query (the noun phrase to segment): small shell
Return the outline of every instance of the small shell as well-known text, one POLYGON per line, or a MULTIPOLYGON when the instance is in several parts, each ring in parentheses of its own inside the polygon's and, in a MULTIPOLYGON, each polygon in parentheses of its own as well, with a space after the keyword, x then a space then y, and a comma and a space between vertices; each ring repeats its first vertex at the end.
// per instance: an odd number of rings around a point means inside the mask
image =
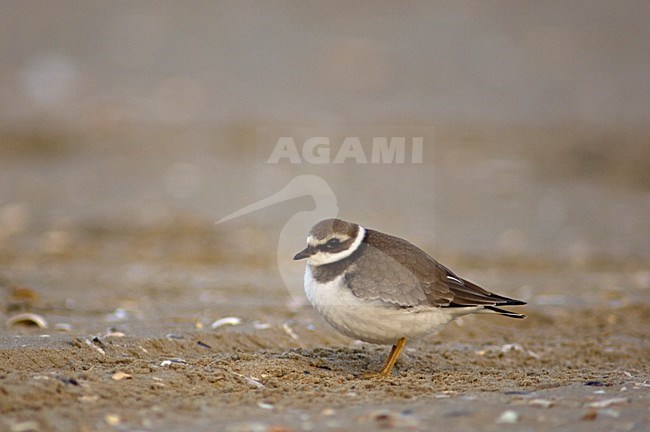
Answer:
POLYGON ((84 342, 85 344, 94 349, 101 354, 104 355, 106 354, 105 350, 101 347, 92 342, 88 339, 85 339, 84 342))
POLYGON ((299 338, 298 336, 293 330, 290 326, 288 322, 284 322, 286 323, 283 323, 282 327, 286 334, 290 336, 293 339, 298 340, 299 338))
POLYGON ((112 426, 116 426, 121 423, 121 419, 119 415, 111 413, 105 415, 104 420, 108 425, 112 426))
POLYGON ((125 333, 118 331, 110 331, 103 336, 106 337, 114 337, 119 338, 127 336, 125 334, 125 333))
POLYGON ((262 330, 271 328, 271 324, 269 323, 264 323, 257 321, 255 322, 254 323, 254 328, 257 330, 262 330))
POLYGON ((10 430, 13 432, 17 432, 30 431, 34 430, 35 431, 41 430, 41 427, 39 423, 35 421, 24 421, 26 422, 21 422, 12 424, 10 430))
POLYGON ((233 372, 233 374, 243 379, 247 384, 257 388, 264 388, 265 386, 255 378, 246 376, 235 372, 233 372))
POLYGON ((257 406, 262 409, 266 409, 270 410, 274 408, 274 405, 266 402, 260 401, 258 403, 257 401, 257 406))
POLYGON ((95 402, 99 399, 99 396, 95 395, 83 395, 85 396, 81 396, 77 399, 81 402, 86 402, 90 403, 95 402))
POLYGON ((613 405, 621 404, 629 402, 629 399, 626 397, 617 397, 619 398, 614 398, 593 402, 586 404, 586 407, 591 408, 595 408, 599 409, 603 408, 607 408, 613 405))
POLYGON ((30 313, 21 313, 9 318, 6 322, 7 327, 12 327, 17 325, 21 325, 36 326, 40 328, 47 328, 48 324, 46 320, 41 316, 36 314, 30 313))
POLYGON ((125 379, 129 379, 132 378, 132 375, 121 371, 118 371, 111 376, 112 379, 117 381, 125 379))
POLYGON ((166 335, 166 338, 169 340, 181 340, 185 338, 183 335, 173 334, 175 333, 170 333, 166 335))
POLYGON ((554 406, 555 402, 552 400, 544 399, 540 398, 536 398, 528 401, 529 405, 538 407, 543 408, 550 408, 554 406))
POLYGON ((58 323, 54 325, 54 327, 55 329, 62 332, 70 332, 72 329, 72 325, 68 323, 58 323))
POLYGON ((226 325, 238 325, 242 322, 241 318, 237 317, 231 317, 225 317, 215 321, 211 324, 211 328, 214 329, 226 325))
POLYGON ((500 347, 500 352, 502 353, 506 353, 512 351, 524 351, 522 346, 520 344, 516 343, 508 343, 510 344, 505 344, 500 347))
POLYGON ((496 421, 498 423, 507 424, 511 424, 516 423, 519 419, 519 415, 516 411, 512 410, 505 410, 499 417, 496 421))
POLYGON ((160 366, 165 367, 173 365, 171 364, 183 365, 187 365, 187 363, 184 359, 178 358, 174 358, 166 360, 165 360, 160 363, 160 366))

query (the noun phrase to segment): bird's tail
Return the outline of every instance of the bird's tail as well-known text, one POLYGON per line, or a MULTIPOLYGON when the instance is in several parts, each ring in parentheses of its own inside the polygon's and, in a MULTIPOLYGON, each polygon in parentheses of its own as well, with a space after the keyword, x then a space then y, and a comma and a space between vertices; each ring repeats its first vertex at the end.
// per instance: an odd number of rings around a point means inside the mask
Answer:
MULTIPOLYGON (((513 318, 523 319, 526 318, 526 315, 522 314, 515 313, 495 306, 485 306, 484 309, 486 309, 492 312, 505 316, 513 318)), ((521 304, 525 302, 523 302, 518 302, 518 304, 521 304)))

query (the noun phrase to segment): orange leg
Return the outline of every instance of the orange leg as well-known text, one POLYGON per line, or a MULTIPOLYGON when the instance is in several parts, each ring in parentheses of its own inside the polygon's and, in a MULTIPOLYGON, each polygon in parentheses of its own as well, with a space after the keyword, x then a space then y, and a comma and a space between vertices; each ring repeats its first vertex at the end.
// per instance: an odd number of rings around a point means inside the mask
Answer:
POLYGON ((385 377, 390 376, 391 371, 404 347, 407 339, 403 337, 399 339, 395 345, 393 345, 385 364, 381 371, 380 370, 379 375, 385 377))

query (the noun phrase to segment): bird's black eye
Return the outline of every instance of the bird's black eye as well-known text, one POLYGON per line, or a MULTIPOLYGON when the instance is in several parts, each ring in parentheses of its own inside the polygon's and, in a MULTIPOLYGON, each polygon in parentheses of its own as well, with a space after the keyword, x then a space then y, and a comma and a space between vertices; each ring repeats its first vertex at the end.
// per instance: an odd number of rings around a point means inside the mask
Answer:
POLYGON ((331 250, 337 248, 340 244, 340 242, 338 238, 331 238, 325 245, 326 249, 331 250))

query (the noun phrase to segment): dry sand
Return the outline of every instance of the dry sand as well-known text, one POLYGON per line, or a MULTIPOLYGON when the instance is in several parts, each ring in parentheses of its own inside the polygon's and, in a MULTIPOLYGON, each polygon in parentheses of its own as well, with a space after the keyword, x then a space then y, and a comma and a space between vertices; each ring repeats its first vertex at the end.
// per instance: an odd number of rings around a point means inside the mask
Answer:
POLYGON ((483 262, 476 260, 446 262, 460 273, 500 293, 528 300, 525 321, 488 316, 470 316, 453 323, 439 335, 410 343, 389 379, 363 379, 364 372, 379 369, 389 348, 357 343, 334 332, 308 305, 296 305, 285 290, 272 263, 259 256, 226 254, 232 239, 208 225, 175 222, 173 227, 154 230, 101 230, 82 227, 61 233, 54 249, 50 237, 24 235, 2 248, 0 278, 2 321, 23 312, 37 313, 48 321, 48 328, 3 325, 0 335, 0 431, 96 430, 197 430, 258 431, 321 430, 555 430, 592 431, 647 430, 650 426, 650 367, 648 271, 641 263, 584 263, 564 268, 555 263, 483 262), (210 327, 214 321, 227 317, 239 317, 240 324, 210 327))

